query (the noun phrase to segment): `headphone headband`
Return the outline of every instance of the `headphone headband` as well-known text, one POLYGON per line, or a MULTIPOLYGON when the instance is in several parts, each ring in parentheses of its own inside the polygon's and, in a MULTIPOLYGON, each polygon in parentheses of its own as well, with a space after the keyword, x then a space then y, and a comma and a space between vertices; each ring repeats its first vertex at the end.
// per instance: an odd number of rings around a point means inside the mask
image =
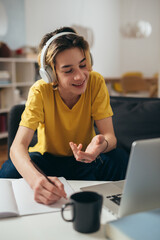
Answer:
POLYGON ((45 58, 47 50, 49 46, 52 42, 53 41, 59 37, 65 35, 72 34, 77 35, 76 33, 70 32, 63 32, 59 33, 51 37, 45 44, 41 52, 41 56, 40 60, 41 68, 45 68, 45 58))

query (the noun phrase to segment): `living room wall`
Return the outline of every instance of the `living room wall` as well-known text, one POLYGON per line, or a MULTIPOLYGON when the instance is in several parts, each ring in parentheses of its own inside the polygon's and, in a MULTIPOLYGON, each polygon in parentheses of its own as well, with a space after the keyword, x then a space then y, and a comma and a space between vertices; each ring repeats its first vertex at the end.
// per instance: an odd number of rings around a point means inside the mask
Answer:
POLYGON ((0 41, 4 41, 13 49, 26 45, 31 46, 37 46, 40 40, 44 34, 64 25, 73 26, 82 34, 87 37, 91 45, 91 51, 94 62, 94 69, 102 74, 106 77, 116 77, 127 71, 142 71, 145 76, 153 76, 153 74, 159 71, 160 55, 160 17, 159 13, 160 5, 160 0, 129 0, 83 0, 79 1, 73 0, 47 0, 43 1, 33 0, 1 0, 5 6, 8 16, 8 31, 5 37, 0 36, 0 41), (140 19, 148 21, 152 24, 152 33, 149 38, 141 39, 132 39, 124 38, 120 32, 120 27, 129 21, 135 21, 140 19))
MULTIPOLYGON (((0 35, 0 41, 6 42, 8 46, 13 50, 14 50, 25 45, 26 43, 26 36, 25 23, 24 4, 24 0, 0 0, 1 3, 5 10, 7 23, 6 22, 7 27, 7 31, 5 35, 3 36, 0 35)), ((4 22, 3 21, 0 15, 0 21, 4 22)))
POLYGON ((41 2, 37 0, 25 0, 26 26, 26 40, 28 44, 37 44, 42 36, 46 33, 58 27, 66 25, 72 26, 73 25, 87 28, 93 32, 93 42, 91 49, 94 61, 94 69, 106 76, 119 76, 123 73, 129 71, 140 71, 144 73, 144 75, 150 77, 159 71, 160 61, 160 13, 159 15, 160 4, 160 0, 129 0, 83 0, 79 1, 71 0, 47 0, 41 2), (150 22, 152 26, 152 35, 148 38, 140 39, 126 38, 121 35, 120 28, 128 22, 134 22, 139 20, 144 20, 150 22))
POLYGON ((129 22, 135 22, 139 20, 144 20, 149 22, 152 26, 152 31, 151 35, 147 38, 138 38, 140 39, 132 38, 126 38, 122 37, 121 46, 121 68, 120 66, 122 72, 131 71, 139 71, 143 72, 145 76, 151 77, 160 70, 160 13, 160 0, 134 0, 130 1, 126 0, 123 0, 121 6, 121 25, 123 26, 129 22))
POLYGON ((32 44, 37 45, 44 34, 64 25, 72 26, 73 25, 76 27, 81 28, 83 34, 83 28, 93 33, 93 43, 91 47, 91 52, 93 56, 94 64, 94 70, 101 72, 104 76, 118 75, 120 72, 119 64, 120 58, 119 33, 117 26, 120 22, 120 1, 118 0, 110 1, 112 0, 83 0, 79 1, 71 0, 63 1, 65 0, 51 0, 41 1, 35 0, 33 1, 29 0, 25 0, 26 26, 26 40, 28 45, 32 44))

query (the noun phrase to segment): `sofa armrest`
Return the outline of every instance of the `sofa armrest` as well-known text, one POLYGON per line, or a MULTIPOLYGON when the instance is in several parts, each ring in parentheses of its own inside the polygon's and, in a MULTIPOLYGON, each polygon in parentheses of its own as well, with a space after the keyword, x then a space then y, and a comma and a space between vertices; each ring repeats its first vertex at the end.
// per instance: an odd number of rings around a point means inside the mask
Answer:
MULTIPOLYGON (((8 156, 9 158, 9 153, 11 145, 15 137, 16 133, 18 129, 21 118, 21 116, 25 108, 25 105, 23 104, 18 104, 20 105, 16 105, 12 107, 9 113, 8 122, 8 156)), ((30 146, 34 146, 36 144, 37 140, 37 134, 35 131, 35 133, 32 140, 30 144, 30 146)))

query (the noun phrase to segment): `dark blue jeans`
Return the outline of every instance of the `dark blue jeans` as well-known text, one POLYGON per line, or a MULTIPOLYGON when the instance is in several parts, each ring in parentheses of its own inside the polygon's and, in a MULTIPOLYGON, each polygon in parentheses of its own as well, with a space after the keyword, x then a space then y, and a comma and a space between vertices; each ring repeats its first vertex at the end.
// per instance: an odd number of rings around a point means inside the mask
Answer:
MULTIPOLYGON (((128 161, 128 154, 121 149, 117 148, 107 153, 100 154, 100 158, 97 159, 91 163, 85 163, 76 161, 74 157, 58 157, 48 153, 41 154, 37 152, 29 153, 31 158, 39 167, 46 175, 59 177, 63 176, 68 180, 92 180, 113 181, 122 180, 125 178, 128 161)), ((0 173, 0 178, 21 178, 21 176, 16 169, 13 164, 9 158, 2 166, 0 173)), ((23 165, 23 159, 22 162, 23 165)))

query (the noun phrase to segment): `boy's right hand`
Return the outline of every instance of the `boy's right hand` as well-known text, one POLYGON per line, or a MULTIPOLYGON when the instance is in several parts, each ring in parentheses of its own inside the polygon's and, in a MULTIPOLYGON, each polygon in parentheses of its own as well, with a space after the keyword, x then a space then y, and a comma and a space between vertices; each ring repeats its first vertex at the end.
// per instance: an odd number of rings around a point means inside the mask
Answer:
POLYGON ((34 198, 36 202, 41 203, 46 205, 50 205, 56 202, 62 197, 66 198, 66 194, 64 190, 64 186, 62 182, 56 177, 47 177, 54 183, 50 183, 42 174, 37 180, 34 185, 33 188, 34 194, 34 198))

